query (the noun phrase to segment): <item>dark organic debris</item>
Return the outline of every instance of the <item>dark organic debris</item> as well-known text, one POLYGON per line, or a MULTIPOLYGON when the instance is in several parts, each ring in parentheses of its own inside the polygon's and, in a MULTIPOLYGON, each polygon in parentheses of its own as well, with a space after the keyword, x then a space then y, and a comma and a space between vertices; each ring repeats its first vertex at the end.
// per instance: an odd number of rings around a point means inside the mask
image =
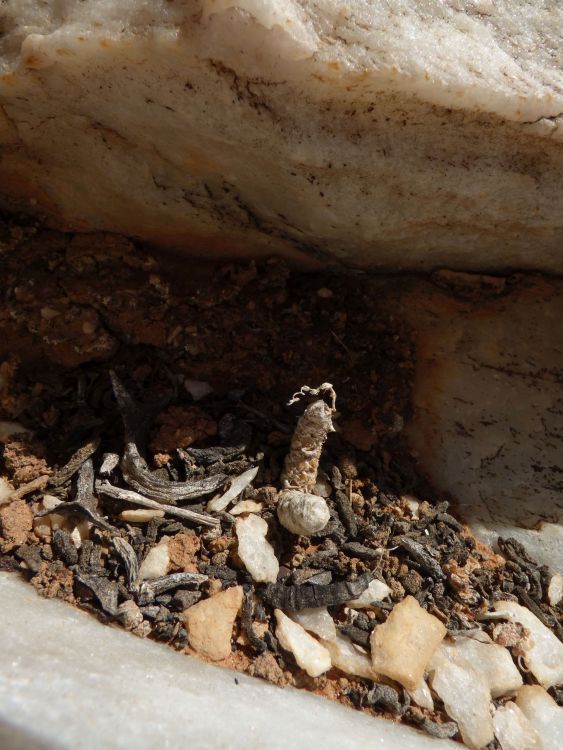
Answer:
POLYGON ((296 611, 307 608, 339 605, 349 600, 354 599, 361 595, 368 586, 373 577, 369 574, 365 574, 353 581, 341 581, 325 585, 307 586, 303 585, 293 586, 286 586, 282 584, 266 584, 262 589, 258 589, 257 593, 266 602, 272 606, 277 608, 296 611))

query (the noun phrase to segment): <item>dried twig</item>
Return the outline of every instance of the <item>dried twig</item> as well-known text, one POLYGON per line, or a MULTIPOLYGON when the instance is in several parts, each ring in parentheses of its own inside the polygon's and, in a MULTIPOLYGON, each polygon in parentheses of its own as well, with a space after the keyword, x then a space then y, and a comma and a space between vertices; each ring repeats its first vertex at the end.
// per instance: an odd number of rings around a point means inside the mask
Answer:
POLYGON ((214 527, 220 526, 220 521, 211 516, 186 509, 159 503, 140 494, 134 491, 119 488, 105 481, 98 481, 96 484, 96 491, 109 497, 139 506, 163 511, 167 514, 199 524, 214 527))

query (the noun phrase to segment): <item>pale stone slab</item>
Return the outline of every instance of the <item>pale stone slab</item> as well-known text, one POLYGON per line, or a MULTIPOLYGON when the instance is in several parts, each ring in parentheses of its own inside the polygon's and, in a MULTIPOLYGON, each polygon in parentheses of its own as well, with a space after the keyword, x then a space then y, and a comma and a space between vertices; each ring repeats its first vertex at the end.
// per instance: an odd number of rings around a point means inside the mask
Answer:
POLYGON ((51 222, 76 230, 106 229, 201 255, 282 255, 311 265, 335 260, 371 268, 540 268, 560 271, 563 267, 562 120, 563 106, 560 29, 563 25, 563 8, 558 0, 465 0, 377 3, 370 0, 198 0, 191 3, 135 0, 21 2, 8 0, 1 5, 0 74, 0 191, 5 202, 48 217, 51 222))
POLYGON ((326 750, 348 750, 376 746, 381 750, 459 750, 458 743, 435 740, 411 728, 363 715, 302 691, 281 689, 246 676, 232 672, 180 654, 160 644, 140 639, 119 629, 104 626, 94 618, 63 603, 39 598, 31 587, 13 575, 0 573, 0 648, 9 656, 0 662, 0 746, 7 750, 124 750, 134 747, 140 750, 160 750, 163 746, 210 750, 222 747, 232 750, 285 750, 289 747, 322 746, 326 750), (216 720, 219 706, 221 721, 216 720))

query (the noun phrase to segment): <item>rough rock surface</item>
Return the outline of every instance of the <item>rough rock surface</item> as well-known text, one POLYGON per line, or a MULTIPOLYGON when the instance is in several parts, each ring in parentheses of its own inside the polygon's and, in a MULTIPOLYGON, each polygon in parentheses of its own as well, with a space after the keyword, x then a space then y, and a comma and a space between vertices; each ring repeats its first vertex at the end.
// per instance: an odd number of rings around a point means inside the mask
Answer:
POLYGON ((54 224, 79 230, 105 229, 201 254, 280 254, 312 264, 333 259, 369 267, 529 267, 562 270, 563 77, 559 31, 563 23, 563 8, 558 0, 435 0, 374 3, 369 0, 158 0, 48 1, 40 3, 5 0, 0 7, 0 186, 3 202, 45 216, 54 224))
POLYGON ((197 652, 213 661, 219 661, 227 658, 231 652, 231 639, 234 622, 242 604, 243 596, 243 587, 237 586, 221 592, 210 598, 192 605, 184 614, 184 621, 188 632, 190 645, 197 652))

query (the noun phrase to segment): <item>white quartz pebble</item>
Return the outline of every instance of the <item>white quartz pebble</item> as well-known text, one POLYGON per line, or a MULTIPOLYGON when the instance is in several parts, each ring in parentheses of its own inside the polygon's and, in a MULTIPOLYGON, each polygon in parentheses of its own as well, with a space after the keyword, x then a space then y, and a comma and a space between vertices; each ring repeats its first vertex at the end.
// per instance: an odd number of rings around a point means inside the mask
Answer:
POLYGON ((477 750, 485 747, 494 737, 493 725, 491 713, 491 700, 490 691, 485 677, 477 671, 451 661, 445 648, 441 647, 435 655, 429 668, 431 673, 431 687, 443 701, 447 714, 457 722, 464 742, 468 746, 477 750))
POLYGON ((371 607, 374 601, 381 601, 391 594, 391 590, 387 584, 374 578, 358 598, 346 602, 347 606, 355 609, 371 607))
POLYGON ((279 569, 279 564, 272 547, 266 538, 268 526, 265 520, 255 514, 251 514, 246 517, 236 519, 236 532, 238 540, 238 554, 253 579, 258 582, 276 582, 279 569))
POLYGON ((323 639, 330 640, 335 639, 337 634, 334 622, 326 607, 318 608, 306 608, 299 611, 290 612, 289 615, 293 621, 299 624, 308 631, 313 633, 323 639))
POLYGON ((242 500, 237 503, 234 507, 229 510, 230 514, 234 516, 243 514, 244 513, 260 513, 263 509, 263 504, 252 500, 242 500))
POLYGON ((7 442, 12 436, 22 434, 31 434, 31 431, 25 428, 24 426, 17 422, 5 421, 0 421, 0 443, 7 442))
POLYGON ((360 677, 374 680, 378 677, 374 670, 368 654, 360 647, 344 636, 338 635, 332 640, 323 640, 322 642, 330 654, 333 666, 345 673, 360 677))
POLYGON ((282 647, 293 654, 298 665, 312 677, 317 677, 330 669, 332 663, 329 651, 311 636, 306 631, 302 626, 293 621, 280 610, 276 608, 275 613, 277 625, 276 630, 276 635, 282 647))
POLYGON ((524 714, 515 703, 510 701, 498 708, 495 713, 493 718, 494 730, 495 736, 503 750, 533 750, 538 747, 539 738, 537 733, 532 726, 524 714))
POLYGON ((524 651, 524 658, 527 666, 541 685, 547 689, 552 686, 563 682, 563 643, 528 609, 512 601, 498 601, 493 604, 496 611, 503 614, 512 622, 516 622, 522 625, 530 631, 530 635, 521 642, 520 646, 524 651))
POLYGON ((4 478, 0 476, 0 507, 8 502, 10 497, 14 489, 8 481, 4 478))
POLYGON ((422 678, 418 686, 412 690, 407 691, 410 697, 415 704, 430 711, 434 711, 434 703, 430 689, 424 678, 422 678))
POLYGON ((141 564, 139 574, 139 580, 145 580, 156 579, 167 574, 170 561, 168 542, 168 538, 151 549, 141 564))
POLYGON ((219 512, 225 510, 251 483, 255 478, 258 472, 258 467, 253 467, 239 476, 234 478, 230 486, 223 495, 210 501, 207 505, 208 512, 219 512))
POLYGON ((492 697, 495 698, 510 694, 515 694, 522 685, 522 678, 514 662, 508 649, 492 642, 487 633, 479 632, 479 639, 471 637, 457 637, 453 644, 444 643, 444 647, 447 651, 450 659, 462 666, 471 667, 480 673, 485 679, 489 687, 492 697))
POLYGON ((309 536, 322 530, 330 520, 330 511, 324 498, 297 490, 289 489, 281 492, 278 497, 277 514, 280 523, 291 532, 297 535, 309 536))
POLYGON ((184 383, 184 387, 192 397, 197 402, 214 391, 211 385, 203 381, 194 380, 185 378, 184 383))
POLYGON ((539 739, 537 750, 561 750, 563 746, 563 708, 559 707, 553 699, 542 687, 535 685, 525 685, 520 689, 515 703, 525 715, 532 726, 537 732, 539 739))
POLYGON ((44 510, 53 510, 64 501, 54 495, 44 494, 41 500, 44 510))
POLYGON ((556 573, 551 579, 548 588, 548 597, 550 605, 553 607, 557 606, 563 597, 563 577, 560 573, 556 573))

